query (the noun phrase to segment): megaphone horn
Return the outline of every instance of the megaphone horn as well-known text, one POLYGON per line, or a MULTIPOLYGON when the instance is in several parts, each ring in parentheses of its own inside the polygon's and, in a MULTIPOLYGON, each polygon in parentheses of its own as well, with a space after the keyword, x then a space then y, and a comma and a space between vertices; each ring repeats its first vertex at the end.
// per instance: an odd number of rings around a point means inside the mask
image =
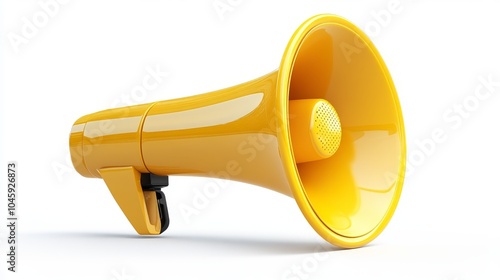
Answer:
POLYGON ((74 123, 70 136, 70 151, 75 169, 83 176, 103 179, 126 217, 139 234, 160 234, 168 227, 169 221, 166 200, 161 188, 168 185, 168 175, 213 176, 218 172, 228 171, 231 180, 255 184, 295 198, 300 209, 313 228, 328 242, 341 247, 357 247, 368 243, 381 233, 389 221, 397 205, 403 184, 406 146, 402 115, 396 91, 389 73, 380 55, 368 37, 359 29, 347 20, 331 15, 317 15, 304 22, 296 31, 287 45, 278 70, 243 84, 196 96, 107 110, 83 116, 74 123), (251 145, 263 148, 256 154, 251 145))

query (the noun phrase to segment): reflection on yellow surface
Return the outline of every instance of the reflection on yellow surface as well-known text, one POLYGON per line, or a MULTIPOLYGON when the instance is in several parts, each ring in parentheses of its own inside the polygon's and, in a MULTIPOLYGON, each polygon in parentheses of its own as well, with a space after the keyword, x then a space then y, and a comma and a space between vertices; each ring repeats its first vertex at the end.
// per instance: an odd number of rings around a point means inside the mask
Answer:
MULTIPOLYGON (((220 125, 235 121, 247 115, 257 108, 262 100, 264 95, 263 93, 255 93, 215 104, 203 106, 192 109, 153 115, 148 115, 145 121, 143 131, 146 132, 153 132, 179 130, 208 127, 220 125)), ((161 103, 154 105, 161 106, 161 103)))

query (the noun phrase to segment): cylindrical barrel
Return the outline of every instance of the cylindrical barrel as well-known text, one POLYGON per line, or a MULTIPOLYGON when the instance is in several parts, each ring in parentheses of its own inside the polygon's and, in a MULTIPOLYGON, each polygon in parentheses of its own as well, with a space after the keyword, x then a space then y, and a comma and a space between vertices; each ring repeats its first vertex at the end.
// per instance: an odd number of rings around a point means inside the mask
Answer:
POLYGON ((81 175, 88 177, 100 177, 99 168, 132 166, 142 173, 151 173, 159 175, 184 175, 214 177, 250 183, 269 188, 291 196, 290 189, 283 166, 278 145, 277 130, 285 120, 276 115, 276 85, 277 71, 259 78, 233 87, 195 96, 103 111, 81 117, 73 126, 70 138, 71 153, 74 166, 81 175))

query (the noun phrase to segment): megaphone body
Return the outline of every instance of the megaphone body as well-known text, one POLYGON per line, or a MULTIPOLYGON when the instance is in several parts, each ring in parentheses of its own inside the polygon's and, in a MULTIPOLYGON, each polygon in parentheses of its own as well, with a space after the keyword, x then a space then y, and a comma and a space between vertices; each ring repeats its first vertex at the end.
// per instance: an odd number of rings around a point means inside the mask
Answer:
POLYGON ((251 81, 228 88, 195 96, 107 110, 84 116, 77 120, 71 129, 70 150, 75 169, 85 177, 103 178, 116 201, 136 231, 141 234, 159 234, 167 228, 169 223, 165 197, 159 188, 168 185, 168 176, 182 175, 214 177, 249 183, 270 189, 295 198, 303 214, 316 231, 330 243, 343 247, 357 247, 368 243, 380 233, 389 221, 397 205, 403 182, 405 163, 405 144, 403 123, 397 95, 388 71, 376 49, 367 37, 352 24, 341 18, 330 15, 319 15, 308 20, 296 31, 288 45, 278 70, 251 81))

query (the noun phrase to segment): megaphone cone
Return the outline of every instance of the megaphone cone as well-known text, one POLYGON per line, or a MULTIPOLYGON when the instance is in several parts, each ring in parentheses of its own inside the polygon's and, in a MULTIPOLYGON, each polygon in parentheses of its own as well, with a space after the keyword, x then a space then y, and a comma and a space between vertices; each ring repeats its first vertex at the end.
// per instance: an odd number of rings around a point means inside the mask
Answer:
POLYGON ((84 116, 76 121, 71 130, 70 147, 74 167, 82 176, 103 178, 116 201, 136 231, 141 234, 158 234, 164 231, 169 223, 165 197, 159 188, 168 185, 168 176, 181 175, 219 177, 258 185, 293 197, 311 226, 327 241, 340 247, 358 247, 370 242, 385 228, 395 209, 402 189, 405 166, 405 137, 402 116, 395 88, 383 60, 367 36, 350 22, 334 15, 318 15, 304 22, 293 35, 286 49, 279 69, 260 78, 232 87, 196 96, 107 110, 84 116))

